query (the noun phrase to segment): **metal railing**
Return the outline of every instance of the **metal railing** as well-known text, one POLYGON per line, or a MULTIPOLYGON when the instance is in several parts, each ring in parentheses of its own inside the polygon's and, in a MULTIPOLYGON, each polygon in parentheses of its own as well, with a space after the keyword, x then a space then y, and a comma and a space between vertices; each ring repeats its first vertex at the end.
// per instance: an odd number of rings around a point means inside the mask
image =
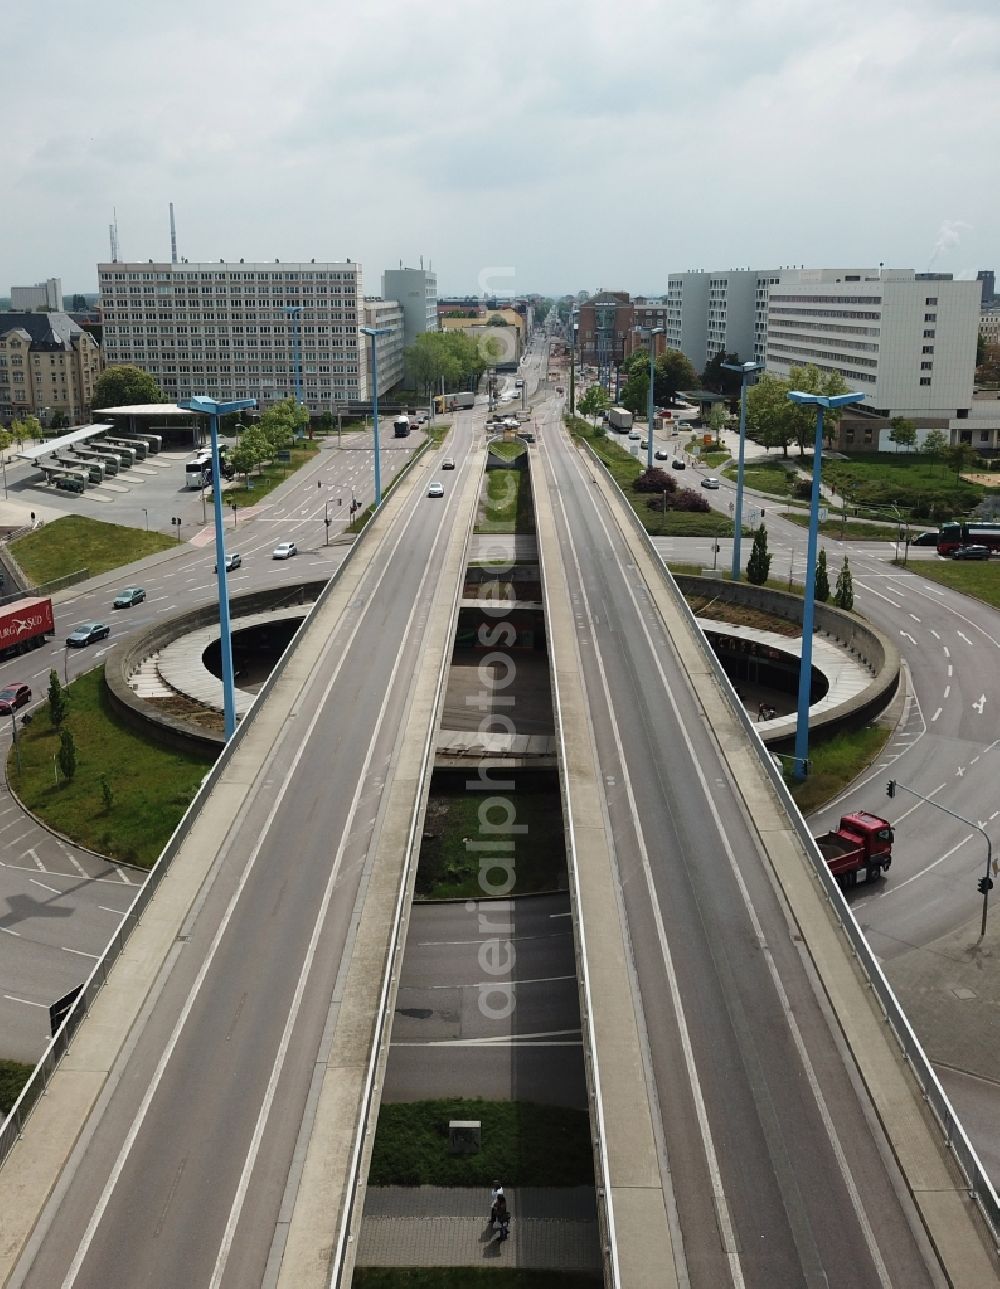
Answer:
POLYGON ((767 750, 751 718, 697 624, 696 619, 624 492, 588 443, 588 452, 620 499, 636 531, 661 572, 666 587, 691 629, 705 660, 726 697, 729 706, 757 750, 760 763, 826 893, 889 1024, 966 1181, 971 1194, 992 1231, 994 1240, 1000 1239, 1000 1199, 869 944, 822 855, 780 772, 767 750))
MULTIPOLYGON (((80 993, 53 1037, 0 1128, 0 1166, 4 1161, 20 1135, 33 1107, 44 1091, 70 1041, 106 980, 117 958, 188 834, 198 813, 235 754, 252 723, 252 718, 275 687, 291 658, 299 632, 285 651, 255 697, 247 714, 208 773, 148 875, 116 932, 84 983, 80 993)), ((351 563, 363 535, 370 528, 367 524, 313 606, 306 623, 320 610, 351 563)), ((415 465, 419 452, 413 456, 396 476, 397 480, 415 465)))

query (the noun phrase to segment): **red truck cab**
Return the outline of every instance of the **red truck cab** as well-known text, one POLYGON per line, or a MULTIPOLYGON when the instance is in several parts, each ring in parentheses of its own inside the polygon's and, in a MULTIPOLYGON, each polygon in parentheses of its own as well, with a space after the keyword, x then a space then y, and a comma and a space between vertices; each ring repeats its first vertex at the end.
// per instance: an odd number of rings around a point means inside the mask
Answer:
POLYGON ((887 819, 859 810, 842 816, 838 828, 816 838, 816 842, 832 874, 842 886, 849 887, 855 884, 860 873, 864 873, 866 881, 872 881, 882 876, 892 863, 893 830, 887 819))

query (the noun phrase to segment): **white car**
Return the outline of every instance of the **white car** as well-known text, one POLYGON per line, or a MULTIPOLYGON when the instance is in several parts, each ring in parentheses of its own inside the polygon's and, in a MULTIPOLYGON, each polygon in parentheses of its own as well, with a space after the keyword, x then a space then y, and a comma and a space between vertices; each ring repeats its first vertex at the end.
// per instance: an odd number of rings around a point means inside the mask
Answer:
POLYGON ((717 477, 711 476, 703 478, 701 486, 707 489, 716 490, 720 488, 720 481, 717 477))
POLYGON ((272 558, 279 560, 286 560, 297 554, 297 546, 292 541, 286 541, 279 544, 272 552, 272 558))
POLYGON ((428 487, 427 496, 435 498, 443 498, 444 494, 443 484, 439 481, 432 481, 428 487))
POLYGON ((628 439, 634 441, 641 441, 641 436, 639 432, 635 430, 633 430, 628 433, 628 439))

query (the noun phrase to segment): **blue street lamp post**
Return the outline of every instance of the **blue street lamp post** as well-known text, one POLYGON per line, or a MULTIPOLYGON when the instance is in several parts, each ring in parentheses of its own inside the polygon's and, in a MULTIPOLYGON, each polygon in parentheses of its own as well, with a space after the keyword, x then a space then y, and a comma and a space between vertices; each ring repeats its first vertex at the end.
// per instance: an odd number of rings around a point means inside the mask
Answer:
POLYGON ((811 694, 812 646, 815 593, 815 573, 818 539, 818 522, 824 411, 836 409, 865 400, 864 392, 827 396, 799 391, 789 391, 787 397, 791 402, 802 405, 815 405, 817 410, 805 577, 802 629, 802 644, 798 691, 797 719, 794 756, 794 776, 800 780, 806 778, 808 763, 810 698, 811 694))
POLYGON ((734 540, 731 571, 731 580, 738 582, 741 577, 741 542, 742 530, 746 416, 747 382, 750 377, 763 369, 764 363, 749 361, 741 364, 721 364, 723 368, 741 373, 741 387, 737 484, 734 523, 734 540))
POLYGON ((649 343, 649 375, 647 405, 647 469, 652 469, 654 458, 653 431, 654 409, 654 393, 656 336, 663 334, 665 328, 653 328, 648 331, 649 343))
POLYGON ((376 344, 378 337, 389 333, 390 328, 363 327, 359 329, 371 338, 373 408, 375 509, 380 506, 382 497, 381 490, 380 445, 378 405, 377 354, 376 344))
POLYGON ((210 419, 214 523, 215 527, 216 572, 219 585, 220 638, 224 705, 224 729, 227 742, 236 730, 234 681, 227 576, 226 569, 218 441, 219 418, 230 413, 257 406, 256 399, 242 399, 223 402, 200 396, 178 403, 179 407, 208 415, 210 419))

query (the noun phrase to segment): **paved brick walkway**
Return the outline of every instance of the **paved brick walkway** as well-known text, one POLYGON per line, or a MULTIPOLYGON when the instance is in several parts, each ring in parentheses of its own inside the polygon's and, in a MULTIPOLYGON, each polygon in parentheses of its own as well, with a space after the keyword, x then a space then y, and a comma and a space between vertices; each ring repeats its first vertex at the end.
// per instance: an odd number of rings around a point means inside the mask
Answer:
POLYGON ((545 1270, 601 1270, 601 1259, 593 1189, 586 1187, 561 1189, 505 1188, 512 1217, 509 1239, 502 1243, 488 1225, 489 1193, 486 1189, 385 1187, 368 1189, 356 1262, 360 1266, 473 1266, 497 1264, 545 1270))

